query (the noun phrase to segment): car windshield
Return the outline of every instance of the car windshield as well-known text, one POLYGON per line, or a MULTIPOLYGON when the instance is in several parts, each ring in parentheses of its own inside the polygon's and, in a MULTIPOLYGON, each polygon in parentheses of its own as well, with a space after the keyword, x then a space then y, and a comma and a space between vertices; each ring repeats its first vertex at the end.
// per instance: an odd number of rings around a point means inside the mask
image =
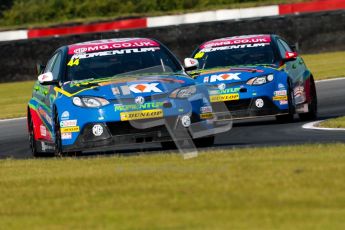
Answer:
POLYGON ((205 48, 199 50, 195 53, 194 58, 198 59, 200 68, 202 69, 206 69, 218 67, 231 66, 251 65, 266 64, 274 64, 275 59, 274 54, 272 47, 269 43, 258 43, 256 44, 250 44, 234 45, 217 47, 205 48))
POLYGON ((157 75, 180 74, 183 72, 182 67, 174 57, 164 49, 160 47, 145 47, 147 48, 142 48, 120 49, 89 53, 84 53, 69 55, 67 61, 67 79, 72 80, 94 79, 112 77, 118 77, 132 75, 157 75))

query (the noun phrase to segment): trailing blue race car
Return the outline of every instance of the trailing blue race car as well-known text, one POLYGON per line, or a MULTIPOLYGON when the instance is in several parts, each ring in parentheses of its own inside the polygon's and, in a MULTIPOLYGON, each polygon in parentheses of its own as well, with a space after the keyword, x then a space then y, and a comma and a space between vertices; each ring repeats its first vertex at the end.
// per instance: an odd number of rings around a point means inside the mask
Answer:
POLYGON ((181 141, 191 137, 197 146, 204 146, 213 144, 215 133, 229 130, 229 123, 220 121, 217 117, 212 114, 207 87, 200 85, 196 85, 194 80, 185 73, 183 68, 172 53, 164 46, 156 40, 141 38, 129 38, 94 41, 61 47, 53 54, 46 66, 38 69, 40 74, 34 86, 33 95, 28 104, 27 118, 31 149, 34 156, 43 155, 48 152, 53 152, 58 156, 68 152, 79 152, 89 150, 98 150, 119 145, 130 145, 151 142, 161 142, 164 147, 169 147, 173 145, 173 141, 181 141))
POLYGON ((185 58, 185 66, 191 70, 189 73, 193 75, 197 82, 205 84, 209 86, 210 99, 216 111, 218 106, 226 106, 230 111, 234 119, 246 118, 269 115, 275 115, 277 120, 285 122, 293 120, 293 116, 296 112, 302 120, 314 119, 317 115, 317 98, 315 85, 313 75, 307 68, 302 58, 280 37, 276 35, 248 35, 223 38, 210 41, 204 43, 192 54, 193 58, 185 58), (197 71, 192 69, 197 67, 197 71))

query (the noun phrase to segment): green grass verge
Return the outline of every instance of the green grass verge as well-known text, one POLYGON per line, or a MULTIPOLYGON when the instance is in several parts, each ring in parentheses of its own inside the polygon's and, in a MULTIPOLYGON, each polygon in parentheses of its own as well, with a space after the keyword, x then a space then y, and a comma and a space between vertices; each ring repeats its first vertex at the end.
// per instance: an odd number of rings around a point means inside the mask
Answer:
MULTIPOLYGON (((33 81, 27 81, 29 82, 24 82, 6 83, 0 84, 0 107, 3 109, 0 115, 0 119, 16 117, 25 116, 27 103, 30 97, 33 85, 33 81)), ((320 54, 303 55, 304 60, 313 73, 316 80, 345 76, 345 59, 341 57, 345 56, 345 52, 322 53, 320 54)))
POLYGON ((344 50, 339 52, 331 52, 316 54, 302 55, 302 56, 311 72, 312 72, 316 80, 326 79, 338 77, 345 77, 345 60, 344 56, 345 54, 344 50))
POLYGON ((324 121, 320 123, 319 122, 319 127, 330 128, 345 128, 345 117, 339 117, 337 118, 329 119, 324 121))
POLYGON ((166 154, 142 155, 130 157, 111 157, 51 159, 7 160, 0 160, 0 224, 3 229, 162 229, 301 229, 344 229, 345 203, 345 144, 331 144, 329 145, 307 145, 288 147, 257 148, 237 150, 220 150, 201 153, 199 157, 187 160, 176 154, 166 154))
POLYGON ((26 116, 26 112, 27 104, 30 98, 33 87, 34 81, 25 81, 27 82, 4 83, 0 84, 0 106, 1 108, 0 119, 26 116))

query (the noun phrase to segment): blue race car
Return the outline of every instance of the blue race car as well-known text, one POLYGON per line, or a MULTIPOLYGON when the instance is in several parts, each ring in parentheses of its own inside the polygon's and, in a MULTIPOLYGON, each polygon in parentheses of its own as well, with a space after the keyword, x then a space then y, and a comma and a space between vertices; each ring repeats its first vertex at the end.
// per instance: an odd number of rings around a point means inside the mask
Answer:
POLYGON ((163 147, 170 147, 177 141, 182 141, 191 137, 197 146, 204 146, 213 144, 215 133, 227 131, 230 124, 213 115, 207 88, 201 85, 196 85, 194 80, 185 73, 183 68, 172 53, 163 45, 155 40, 143 38, 125 38, 94 41, 64 46, 55 51, 46 66, 39 66, 38 70, 39 76, 34 86, 33 93, 28 105, 27 117, 31 151, 35 157, 52 152, 59 157, 65 153, 78 153, 88 150, 99 150, 120 145, 129 145, 156 142, 162 143, 163 147))
POLYGON ((217 106, 226 106, 231 113, 234 119, 248 118, 260 116, 275 115, 278 121, 285 122, 292 121, 294 113, 298 113, 300 119, 305 120, 314 119, 317 115, 317 98, 315 85, 313 75, 307 68, 302 58, 280 37, 276 35, 248 35, 223 38, 205 42, 196 49, 192 55, 193 58, 185 58, 185 67, 192 71, 188 72, 195 77, 197 82, 205 84, 209 86, 210 100, 215 111, 217 111, 217 106))

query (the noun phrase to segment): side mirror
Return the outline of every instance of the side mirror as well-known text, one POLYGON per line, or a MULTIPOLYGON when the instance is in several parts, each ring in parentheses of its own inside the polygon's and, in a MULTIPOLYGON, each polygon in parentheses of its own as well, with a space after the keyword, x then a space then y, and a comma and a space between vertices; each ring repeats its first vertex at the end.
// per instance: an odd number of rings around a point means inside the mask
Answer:
POLYGON ((189 71, 197 69, 199 67, 199 63, 197 59, 191 58, 185 58, 184 61, 184 66, 186 71, 189 71))
POLYGON ((296 52, 292 52, 286 51, 284 59, 284 61, 290 61, 294 60, 298 57, 298 53, 296 52))
POLYGON ((38 75, 42 74, 43 70, 45 69, 45 65, 44 65, 37 63, 36 66, 36 74, 38 75))
POLYGON ((58 81, 53 79, 53 74, 51 72, 47 72, 47 73, 40 74, 38 77, 38 80, 41 85, 54 85, 58 84, 58 81))

